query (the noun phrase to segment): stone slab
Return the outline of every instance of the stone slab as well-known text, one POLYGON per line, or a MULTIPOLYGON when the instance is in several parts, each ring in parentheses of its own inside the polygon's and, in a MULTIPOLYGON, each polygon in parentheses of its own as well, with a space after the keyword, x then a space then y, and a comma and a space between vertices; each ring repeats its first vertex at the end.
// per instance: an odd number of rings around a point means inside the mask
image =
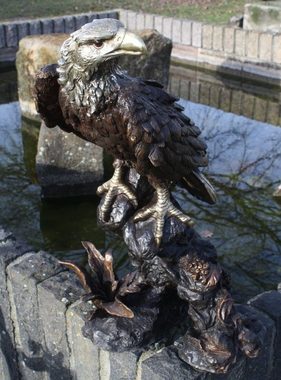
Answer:
POLYGON ((176 353, 172 348, 166 347, 159 352, 147 359, 142 361, 138 380, 169 380, 173 379, 182 380, 206 380, 207 374, 195 370, 191 367, 179 359, 176 353))
POLYGON ((46 379, 52 380, 53 379, 68 380, 71 376, 71 372, 69 360, 70 350, 68 343, 66 331, 66 312, 69 305, 77 300, 85 293, 76 276, 73 272, 65 271, 58 274, 40 283, 37 288, 38 290, 39 317, 42 322, 42 326, 44 331, 44 360, 47 371, 46 379))
POLYGON ((41 20, 42 32, 44 34, 49 34, 54 32, 54 24, 52 19, 43 19, 41 20))
POLYGON ((4 372, 7 376, 7 379, 16 380, 20 377, 18 373, 15 346, 14 331, 12 321, 10 314, 10 305, 7 287, 7 283, 6 268, 11 262, 26 252, 29 249, 16 243, 11 234, 2 229, 0 231, 0 374, 4 372))
MULTIPOLYGON (((136 378, 137 370, 137 363, 140 355, 134 352, 125 352, 121 353, 111 352, 108 355, 109 362, 110 374, 109 380, 130 380, 136 378)), ((103 362, 101 360, 100 364, 102 369, 103 362)))
POLYGON ((65 31, 64 19, 62 18, 55 18, 54 21, 54 33, 64 33, 65 31))
POLYGON ((45 65, 53 63, 57 61, 60 48, 65 39, 68 38, 68 34, 52 34, 48 35, 28 36, 20 40, 16 63, 18 79, 18 92, 21 109, 24 116, 32 119, 39 120, 38 114, 37 114, 33 98, 35 80, 35 76, 39 69, 45 65))
POLYGON ((270 380, 273 366, 274 345, 274 341, 276 336, 276 330, 274 321, 270 318, 264 313, 250 306, 244 305, 238 305, 237 310, 247 316, 251 320, 258 320, 261 324, 262 328, 259 332, 258 335, 261 342, 261 346, 259 354, 256 358, 248 359, 246 364, 246 368, 244 372, 244 379, 251 380, 270 380))
POLYGON ((11 307, 11 315, 14 326, 16 347, 17 351, 19 368, 21 376, 21 380, 43 380, 46 373, 44 350, 42 344, 44 340, 44 333, 42 323, 39 316, 37 293, 37 284, 57 273, 62 270, 57 260, 49 254, 40 251, 38 254, 31 253, 27 253, 13 261, 7 268, 7 285, 11 307))
POLYGON ((249 305, 250 305, 263 312, 269 316, 275 323, 276 329, 276 337, 274 345, 273 367, 272 376, 271 374, 272 380, 277 380, 280 378, 281 366, 281 354, 280 356, 281 348, 281 293, 277 291, 267 291, 255 297, 248 301, 249 305))
POLYGON ((209 24, 205 24, 207 25, 203 25, 202 29, 203 27, 202 34, 203 32, 202 41, 202 47, 205 49, 209 49, 209 50, 213 48, 213 25, 209 24))
POLYGON ((5 33, 4 26, 2 25, 0 25, 0 48, 4 48, 6 43, 5 40, 5 33))
POLYGON ((281 32, 281 1, 265 1, 263 2, 255 2, 251 3, 245 5, 244 13, 244 17, 243 28, 248 30, 267 31, 275 33, 281 32))
POLYGON ((186 45, 191 45, 192 37, 192 21, 187 20, 183 20, 182 23, 182 37, 181 42, 186 45))
POLYGON ((152 29, 154 28, 154 15, 150 14, 145 14, 145 28, 152 29))
POLYGON ((42 28, 40 20, 34 20, 29 22, 29 34, 32 35, 38 35, 42 34, 42 28))
POLYGON ((227 54, 228 53, 232 54, 234 51, 234 33, 235 29, 234 28, 226 27, 224 29, 224 40, 223 44, 224 50, 227 54))
POLYGON ((223 49, 223 27, 221 26, 214 26, 213 33, 213 48, 218 51, 222 51, 223 49))
POLYGON ((267 62, 271 62, 272 60, 272 52, 273 40, 273 36, 269 33, 262 33, 260 34, 259 47, 259 58, 267 62))
POLYGON ((199 48, 203 47, 202 46, 202 24, 199 22, 193 22, 192 25, 192 46, 199 48))
POLYGON ((70 33, 74 32, 76 28, 75 27, 75 18, 72 16, 65 16, 64 19, 65 29, 65 33, 70 33))
POLYGON ((49 129, 42 123, 40 130, 38 145, 38 152, 36 158, 36 169, 39 183, 42 187, 42 196, 46 198, 51 198, 84 195, 94 195, 98 186, 103 181, 103 150, 99 147, 84 140, 72 134, 67 133, 63 131, 58 127, 49 129))
POLYGON ((84 320, 92 314, 92 307, 86 303, 82 302, 79 300, 72 304, 68 309, 66 313, 67 335, 70 351, 70 368, 73 374, 75 380, 80 380, 91 379, 100 380, 99 371, 100 373, 99 353, 99 349, 88 339, 82 335, 82 329, 84 325, 84 320))
POLYGON ((19 41, 23 38, 29 34, 28 26, 28 22, 23 22, 19 23, 17 27, 18 31, 18 39, 19 41))
POLYGON ((173 42, 177 43, 181 43, 182 39, 182 20, 176 19, 174 19, 172 25, 172 38, 173 42))
POLYGON ((18 45, 18 36, 16 24, 9 24, 5 25, 6 45, 8 47, 17 47, 18 45))

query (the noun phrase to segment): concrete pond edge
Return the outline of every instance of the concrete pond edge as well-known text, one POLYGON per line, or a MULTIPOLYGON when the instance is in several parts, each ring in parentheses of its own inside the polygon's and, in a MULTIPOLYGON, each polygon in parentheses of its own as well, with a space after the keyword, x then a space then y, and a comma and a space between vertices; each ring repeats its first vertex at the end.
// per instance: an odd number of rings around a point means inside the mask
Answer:
POLYGON ((83 337, 81 333, 85 315, 89 311, 86 304, 80 301, 83 291, 74 274, 64 269, 55 257, 42 251, 36 253, 24 244, 17 241, 13 235, 0 228, 0 373, 4 374, 3 380, 36 379, 70 379, 83 380, 87 379, 104 380, 146 380, 150 379, 169 380, 173 378, 206 380, 217 379, 277 380, 281 369, 281 284, 278 285, 278 289, 262 293, 249 301, 247 305, 237 305, 245 313, 262 322, 263 326, 262 338, 263 344, 258 358, 240 362, 226 375, 213 375, 195 371, 179 359, 173 349, 168 347, 146 352, 130 352, 116 353, 103 351, 94 346, 91 341, 83 337))

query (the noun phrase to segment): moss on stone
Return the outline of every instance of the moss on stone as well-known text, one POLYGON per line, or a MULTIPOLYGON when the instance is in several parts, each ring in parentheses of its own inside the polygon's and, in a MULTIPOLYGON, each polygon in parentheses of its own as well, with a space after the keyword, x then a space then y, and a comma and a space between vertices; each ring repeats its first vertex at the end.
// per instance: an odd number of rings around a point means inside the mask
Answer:
POLYGON ((260 21, 261 17, 261 13, 262 13, 260 8, 258 7, 252 7, 251 10, 251 17, 254 22, 257 23, 260 21))

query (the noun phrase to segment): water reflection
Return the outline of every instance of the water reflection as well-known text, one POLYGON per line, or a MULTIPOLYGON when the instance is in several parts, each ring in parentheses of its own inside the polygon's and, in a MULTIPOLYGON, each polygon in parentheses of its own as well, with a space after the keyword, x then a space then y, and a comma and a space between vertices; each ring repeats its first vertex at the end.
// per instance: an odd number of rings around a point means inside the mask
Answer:
POLYGON ((185 68, 177 66, 172 66, 170 72, 169 91, 175 95, 182 98, 193 102, 211 106, 226 112, 231 112, 237 115, 242 115, 260 121, 269 123, 275 125, 280 125, 281 121, 280 88, 271 86, 265 87, 265 85, 254 82, 245 81, 244 77, 241 79, 225 76, 218 73, 217 74, 199 71, 189 68, 185 68))
MULTIPOLYGON (((210 157, 209 175, 219 194, 219 202, 212 208, 196 200, 181 189, 176 189, 175 194, 182 206, 197 222, 197 230, 210 237, 217 248, 223 264, 231 270, 235 295, 237 300, 244 300, 266 289, 275 288, 277 283, 281 281, 281 248, 280 205, 272 196, 273 190, 281 181, 280 164, 281 128, 255 121, 210 107, 182 100, 185 110, 202 130, 209 147, 210 157)), ((45 249, 59 256, 65 256, 76 261, 84 261, 85 257, 79 240, 93 240, 100 249, 112 248, 119 273, 124 273, 128 267, 126 248, 121 240, 110 234, 104 233, 96 224, 96 216, 97 198, 69 199, 56 201, 40 202, 40 188, 37 184, 34 165, 39 126, 21 118, 18 102, 0 105, 0 223, 28 242, 37 249, 45 249)), ((110 177, 110 172, 106 166, 106 175, 110 177)))

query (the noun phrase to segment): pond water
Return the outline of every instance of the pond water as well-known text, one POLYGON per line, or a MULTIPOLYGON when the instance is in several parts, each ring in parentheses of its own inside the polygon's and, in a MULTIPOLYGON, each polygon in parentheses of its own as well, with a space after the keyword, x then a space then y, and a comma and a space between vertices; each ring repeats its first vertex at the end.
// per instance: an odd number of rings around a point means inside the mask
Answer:
MULTIPOLYGON (((170 91, 184 98, 181 102, 186 112, 202 130, 202 134, 208 143, 210 162, 207 172, 218 193, 218 203, 211 207, 198 201, 185 192, 176 188, 174 194, 184 209, 196 222, 196 230, 208 237, 217 248, 222 264, 231 272, 234 296, 237 301, 243 301, 265 290, 274 289, 281 280, 281 205, 271 196, 281 179, 281 134, 279 110, 280 106, 280 90, 263 88, 256 84, 247 84, 228 78, 224 78, 181 68, 171 67, 170 91), (215 86, 220 86, 217 97, 218 103, 214 103, 215 86), (244 99, 252 99, 247 106, 244 99), (247 107, 252 103, 252 111, 247 107), (203 93, 210 94, 204 98, 203 93), (226 98, 228 106, 223 102, 226 98)), ((99 229, 96 224, 96 210, 99 198, 62 199, 58 201, 41 201, 40 188, 36 181, 35 158, 39 126, 21 118, 16 92, 16 76, 14 70, 0 74, 0 224, 4 226, 29 243, 36 250, 44 249, 60 257, 66 257, 77 262, 85 262, 86 258, 80 244, 80 240, 91 240, 102 250, 109 247, 113 249, 116 267, 121 275, 127 269, 126 248, 120 239, 99 229)), ((106 170, 106 177, 110 177, 110 170, 106 170)))

